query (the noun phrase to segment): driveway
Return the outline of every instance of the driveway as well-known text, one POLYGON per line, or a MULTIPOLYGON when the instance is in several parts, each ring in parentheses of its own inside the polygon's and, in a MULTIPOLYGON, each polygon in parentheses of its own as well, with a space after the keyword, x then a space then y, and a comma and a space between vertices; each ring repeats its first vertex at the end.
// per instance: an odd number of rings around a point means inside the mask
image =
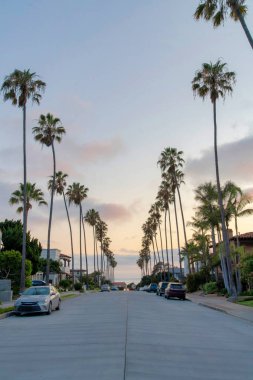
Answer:
POLYGON ((222 313, 199 306, 188 301, 166 300, 153 294, 138 292, 110 292, 84 295, 64 302, 62 310, 54 312, 49 316, 40 315, 8 318, 0 321, 0 377, 4 380, 143 380, 171 379, 176 380, 239 380, 252 380, 253 336, 253 325, 247 322, 222 313))

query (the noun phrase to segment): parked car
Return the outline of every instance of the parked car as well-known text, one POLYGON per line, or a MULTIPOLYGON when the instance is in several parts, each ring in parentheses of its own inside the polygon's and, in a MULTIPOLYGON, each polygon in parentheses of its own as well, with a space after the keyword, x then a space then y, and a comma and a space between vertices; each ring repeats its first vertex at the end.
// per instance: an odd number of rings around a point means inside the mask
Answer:
POLYGON ((159 282, 159 285, 158 283, 156 294, 160 296, 163 296, 165 292, 166 287, 168 286, 168 282, 159 282))
POLYGON ((143 291, 147 291, 147 290, 149 286, 150 285, 146 285, 142 287, 144 288, 140 289, 143 291))
POLYGON ((151 283, 148 287, 146 291, 150 293, 156 293, 157 289, 157 284, 155 283, 151 283))
POLYGON ((185 288, 184 288, 183 284, 179 283, 177 283, 169 282, 167 287, 165 290, 165 298, 169 299, 171 297, 177 297, 177 298, 185 300, 186 294, 185 288))
POLYGON ((45 281, 41 280, 32 280, 32 286, 46 286, 47 285, 45 281))
POLYGON ((101 292, 110 292, 110 286, 107 284, 103 284, 101 287, 101 292))
POLYGON ((56 288, 52 286, 34 286, 26 289, 16 301, 14 305, 14 308, 16 315, 20 315, 30 313, 42 313, 51 314, 52 310, 59 310, 61 305, 61 300, 60 295, 56 288))
POLYGON ((111 286, 111 291, 117 291, 120 289, 116 286, 111 286))

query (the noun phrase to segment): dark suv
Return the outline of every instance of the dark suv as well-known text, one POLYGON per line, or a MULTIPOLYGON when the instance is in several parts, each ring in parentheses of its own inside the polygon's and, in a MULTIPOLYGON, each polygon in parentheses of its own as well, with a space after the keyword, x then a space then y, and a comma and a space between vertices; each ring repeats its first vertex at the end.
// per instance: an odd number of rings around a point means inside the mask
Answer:
POLYGON ((159 282, 157 289, 157 290, 156 294, 160 296, 163 296, 165 292, 165 290, 168 284, 168 282, 159 282))
POLYGON ((165 290, 165 298, 169 299, 171 297, 176 297, 180 299, 185 300, 186 294, 185 288, 184 288, 183 284, 179 283, 174 283, 170 282, 165 290))
POLYGON ((157 284, 155 283, 151 283, 148 287, 146 291, 152 293, 150 292, 156 293, 157 289, 157 284))

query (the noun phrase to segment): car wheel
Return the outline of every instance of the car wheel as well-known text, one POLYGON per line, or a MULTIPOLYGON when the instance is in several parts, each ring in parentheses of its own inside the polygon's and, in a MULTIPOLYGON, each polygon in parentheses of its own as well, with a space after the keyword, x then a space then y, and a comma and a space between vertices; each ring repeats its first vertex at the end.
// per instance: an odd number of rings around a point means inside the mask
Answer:
POLYGON ((47 315, 50 315, 52 311, 52 304, 50 301, 48 308, 47 315))
POLYGON ((56 310, 60 310, 61 306, 61 300, 59 300, 58 307, 57 305, 56 310))

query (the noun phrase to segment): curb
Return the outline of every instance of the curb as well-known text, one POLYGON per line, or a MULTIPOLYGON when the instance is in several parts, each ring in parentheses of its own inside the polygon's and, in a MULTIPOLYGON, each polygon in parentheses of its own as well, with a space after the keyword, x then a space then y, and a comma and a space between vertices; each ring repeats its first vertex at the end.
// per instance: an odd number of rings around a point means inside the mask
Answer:
POLYGON ((204 307, 217 311, 218 311, 227 315, 231 316, 235 318, 240 319, 247 322, 251 324, 253 324, 253 321, 249 319, 245 318, 242 317, 231 313, 223 309, 210 305, 199 302, 195 302, 189 299, 188 299, 189 301, 198 305, 204 307))

